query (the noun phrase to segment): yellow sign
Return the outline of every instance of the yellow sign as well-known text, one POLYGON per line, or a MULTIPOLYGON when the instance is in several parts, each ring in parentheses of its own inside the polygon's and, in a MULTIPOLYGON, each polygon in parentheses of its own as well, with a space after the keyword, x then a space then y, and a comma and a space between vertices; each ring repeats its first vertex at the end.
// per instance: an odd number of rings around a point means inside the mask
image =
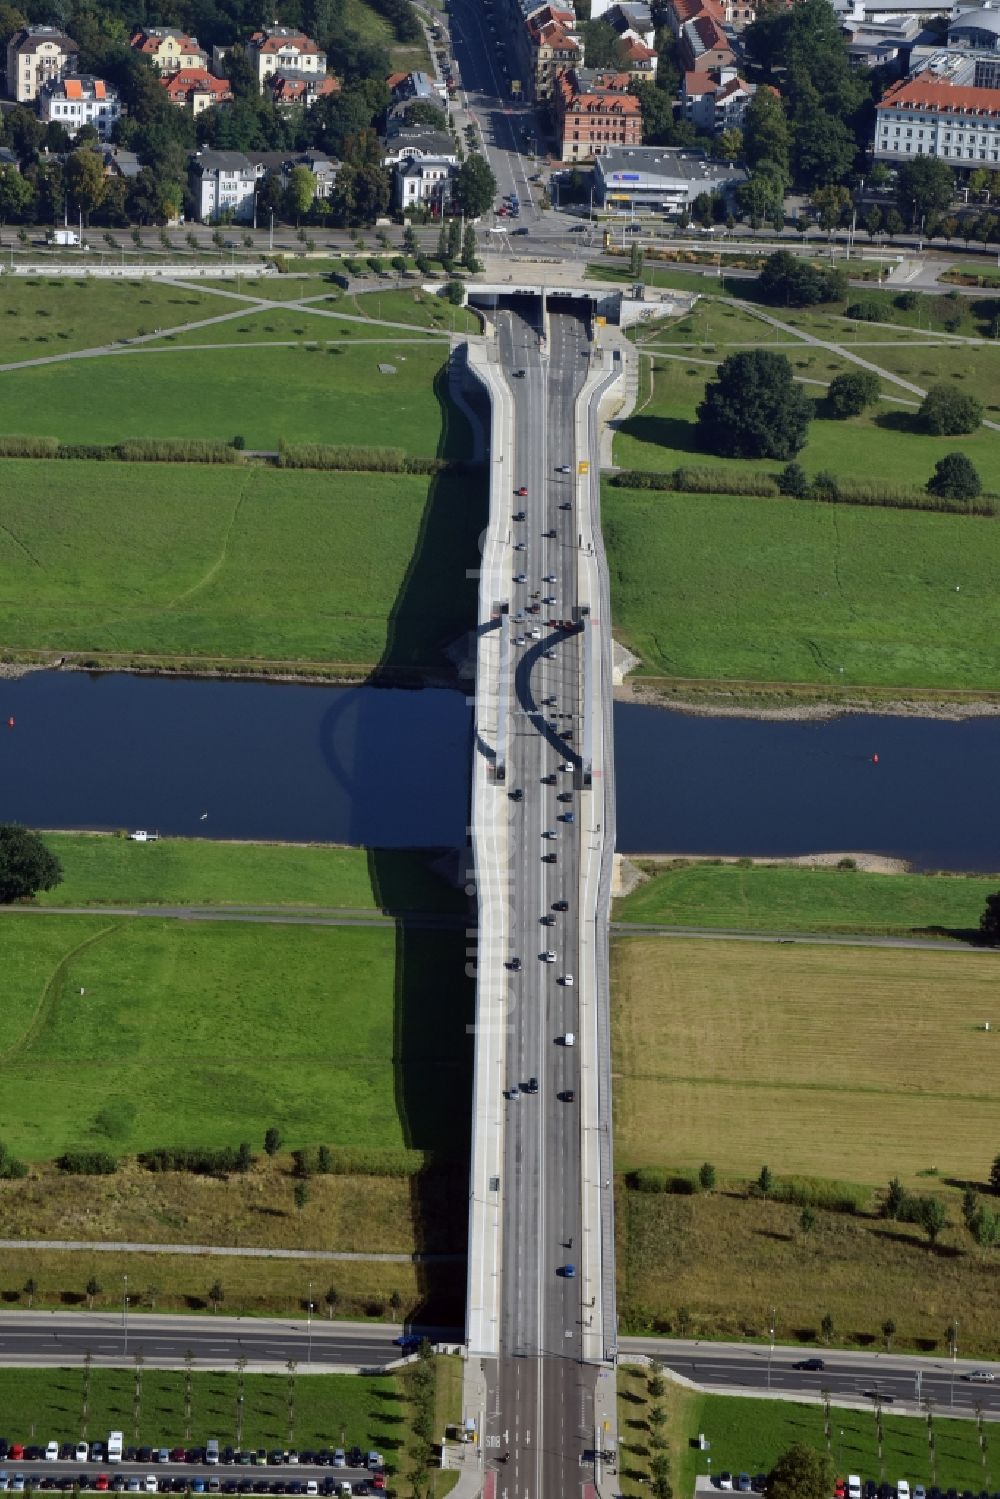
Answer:
POLYGON ((596 326, 601 327, 605 326, 607 321, 606 317, 602 315, 597 315, 595 318, 595 322, 596 326))
POLYGON ((511 92, 516 95, 521 93, 521 81, 515 78, 511 83, 511 92))
POLYGON ((589 473, 589 460, 579 460, 578 465, 578 474, 583 475, 589 473))

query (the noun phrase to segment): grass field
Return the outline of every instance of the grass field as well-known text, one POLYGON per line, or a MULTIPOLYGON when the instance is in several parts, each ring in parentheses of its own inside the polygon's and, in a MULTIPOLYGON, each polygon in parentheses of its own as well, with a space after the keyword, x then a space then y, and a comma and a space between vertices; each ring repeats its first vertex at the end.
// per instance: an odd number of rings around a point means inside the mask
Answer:
MULTIPOLYGON (((1000 582, 1000 524, 991 519, 801 502, 630 491, 607 485, 602 499, 616 636, 641 657, 640 671, 682 678, 994 689, 1000 686, 998 586, 1000 582)), ((677 450, 668 462, 661 448, 662 466, 691 459, 677 450)), ((853 431, 842 436, 849 451, 853 431)))
MULTIPOLYGON (((933 472, 936 461, 955 447, 955 438, 936 438, 910 429, 913 413, 883 401, 874 414, 839 422, 818 415, 810 426, 808 442, 796 458, 810 475, 822 469, 860 481, 879 480, 922 487, 933 472)), ((625 468, 667 470, 694 460, 732 470, 777 472, 782 465, 768 460, 725 459, 707 455, 696 440, 696 409, 712 370, 702 365, 671 361, 655 368, 653 398, 623 423, 614 443, 615 462, 625 468)), ((1000 489, 1000 435, 984 427, 962 439, 961 447, 974 462, 987 489, 1000 489)), ((912 394, 900 389, 902 397, 912 394)))
POLYGON ((346 847, 217 842, 209 839, 164 838, 153 844, 139 844, 118 837, 54 832, 44 839, 63 864, 64 879, 55 889, 40 894, 36 903, 49 906, 112 905, 227 905, 356 908, 361 910, 464 911, 464 897, 428 869, 428 855, 405 850, 380 853, 377 876, 366 850, 346 847), (392 888, 373 890, 373 879, 387 880, 387 861, 392 888))
POLYGON ((227 310, 222 300, 193 287, 189 289, 142 280, 131 281, 72 280, 55 277, 5 278, 3 314, 0 318, 0 362, 35 358, 106 345, 112 341, 179 325, 227 310))
MULTIPOLYGON (((185 1423, 185 1372, 144 1368, 141 1378, 141 1408, 137 1432, 134 1416, 135 1375, 130 1369, 91 1369, 88 1408, 84 1416, 84 1372, 81 1361, 74 1368, 0 1371, 0 1397, 11 1439, 47 1440, 50 1434, 58 1440, 106 1438, 108 1430, 123 1429, 127 1443, 174 1446, 217 1436, 221 1443, 236 1445, 238 1374, 196 1371, 192 1377, 191 1428, 185 1423)), ((394 1376, 321 1375, 296 1378, 294 1388, 294 1444, 301 1447, 340 1446, 343 1431, 348 1445, 398 1452, 397 1432, 404 1403, 405 1382, 394 1376)), ((289 1446, 287 1374, 244 1375, 243 1447, 289 1446)))
POLYGON ((976 931, 987 896, 1000 887, 1000 877, 870 874, 855 870, 769 865, 678 863, 667 866, 636 860, 650 877, 614 906, 615 921, 754 931, 865 932, 888 935, 976 931))
POLYGON ((358 314, 367 318, 389 320, 447 332, 480 332, 481 320, 468 309, 452 307, 444 297, 426 293, 418 287, 413 288, 381 291, 375 290, 343 297, 338 310, 358 314))
MULTIPOLYGON (((113 441, 129 437, 179 437, 229 439, 239 432, 250 449, 275 449, 280 440, 402 447, 415 454, 433 455, 442 451, 442 407, 436 385, 447 356, 443 345, 407 342, 401 350, 373 348, 206 350, 144 352, 7 372, 0 377, 5 433, 54 436, 65 441, 113 441), (396 374, 380 374, 379 363, 394 364, 396 374)), ((467 450, 467 427, 459 413, 447 412, 448 456, 463 457, 467 450)), ((328 320, 312 319, 316 330, 307 336, 321 338, 328 320)), ((212 343, 214 335, 209 327, 195 341, 212 343)))
MULTIPOLYGON (((7 485, 0 501, 0 651, 147 653, 165 656, 372 664, 384 659, 403 667, 438 666, 441 648, 463 632, 474 615, 475 581, 465 580, 465 568, 474 561, 483 512, 478 479, 443 479, 432 486, 422 477, 149 464, 140 472, 127 464, 12 460, 6 466, 7 485)), ((371 430, 369 440, 390 441, 405 434, 371 430)), ((439 425, 435 416, 427 445, 433 447, 439 425)))
MULTIPOLYGON (((379 358, 394 363, 392 348, 398 342, 405 354, 411 352, 409 345, 421 342, 421 331, 416 329, 409 335, 401 330, 374 324, 367 326, 330 317, 319 317, 298 309, 276 312, 272 309, 251 310, 247 315, 177 335, 166 335, 162 341, 165 346, 181 348, 238 344, 297 342, 304 344, 317 343, 322 347, 329 343, 346 340, 360 343, 376 341, 385 347, 379 358)), ((439 358, 444 358, 443 345, 437 344, 439 358)))
POLYGON ((932 1166, 946 1178, 985 1180, 1000 1097, 996 998, 1000 954, 855 947, 831 947, 631 938, 613 943, 616 1152, 618 1168, 661 1163, 695 1166, 708 1159, 721 1170, 755 1176, 765 1161, 772 1170, 879 1184, 897 1174, 909 1182, 932 1166), (987 1018, 995 1023, 989 1036, 980 1029, 987 1018))
MULTIPOLYGON (((1000 1303, 995 1250, 978 1250, 964 1230, 948 1229, 933 1250, 917 1228, 872 1217, 852 1217, 817 1209, 815 1229, 805 1234, 800 1227, 801 1208, 738 1194, 724 1184, 719 1191, 694 1197, 644 1193, 619 1187, 617 1200, 619 1310, 623 1327, 631 1331, 738 1340, 750 1338, 766 1341, 772 1308, 777 1308, 777 1341, 820 1346, 822 1317, 833 1318, 832 1344, 876 1350, 884 1345, 879 1331, 888 1316, 898 1324, 894 1348, 947 1355, 946 1329, 954 1319, 962 1329, 962 1355, 997 1357, 1000 1303)), ((869 1117, 856 1120, 855 1131, 863 1151, 879 1123, 869 1117)), ((953 1221, 958 1218, 958 1193, 949 1207, 953 1221)), ((830 1130, 841 1128, 841 1121, 831 1117, 830 1130)))
POLYGON ((13 918, 4 930, 5 1002, 0 1013, 0 1050, 4 1074, 4 1136, 13 1151, 30 1160, 49 1159, 71 1145, 113 1143, 115 1150, 131 1152, 158 1145, 253 1143, 256 1148, 271 1123, 280 1126, 288 1147, 313 1142, 382 1148, 405 1146, 461 1153, 467 1082, 465 1026, 468 995, 462 972, 462 947, 447 933, 410 931, 402 970, 394 929, 375 929, 141 921, 51 915, 43 919, 13 918), (441 1034, 457 1037, 445 1060, 440 1051, 441 1034))
MULTIPOLYGON (((670 1451, 674 1489, 678 1495, 691 1496, 696 1475, 707 1473, 706 1456, 711 1456, 711 1473, 768 1472, 776 1458, 796 1441, 822 1450, 826 1449, 823 1406, 695 1394, 667 1381, 665 1394, 654 1401, 649 1392, 650 1370, 633 1365, 618 1368, 619 1422, 624 1449, 621 1467, 624 1494, 630 1498, 648 1491, 641 1485, 648 1472, 649 1408, 654 1403, 661 1405, 667 1416, 664 1432, 670 1451), (710 1453, 701 1453, 690 1444, 702 1432, 710 1439, 710 1453)), ((864 1479, 918 1482, 978 1492, 986 1485, 976 1425, 971 1421, 934 1417, 935 1463, 931 1463, 925 1421, 888 1414, 884 1416, 885 1440, 880 1463, 873 1419, 869 1413, 833 1406, 831 1455, 838 1474, 857 1473, 864 1479)))

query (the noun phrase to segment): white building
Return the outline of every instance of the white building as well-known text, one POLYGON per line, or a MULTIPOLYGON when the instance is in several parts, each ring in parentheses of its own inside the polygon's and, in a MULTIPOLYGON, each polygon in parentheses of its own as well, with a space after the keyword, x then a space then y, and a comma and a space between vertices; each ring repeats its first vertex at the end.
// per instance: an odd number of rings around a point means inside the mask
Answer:
POLYGON ((213 223, 227 218, 237 222, 253 221, 257 171, 248 158, 240 152, 230 151, 203 150, 195 154, 189 161, 189 183, 194 200, 196 217, 200 222, 213 223))
POLYGON ((270 75, 278 71, 322 77, 327 71, 327 54, 308 36, 294 28, 273 26, 254 33, 247 43, 247 51, 256 72, 259 86, 262 92, 270 75))
POLYGON ((34 102, 44 83, 58 77, 74 63, 79 50, 77 44, 57 28, 50 26, 26 26, 10 37, 7 43, 6 74, 8 94, 20 103, 34 102))
POLYGON ((745 169, 706 157, 703 152, 688 149, 651 146, 613 147, 597 156, 594 168, 595 201, 602 207, 621 212, 636 210, 663 213, 680 212, 689 207, 701 193, 720 193, 727 197, 749 177, 745 169))
POLYGON ((89 75, 71 75, 48 81, 42 86, 38 98, 39 117, 44 121, 60 124, 72 138, 84 125, 93 125, 102 139, 109 138, 113 126, 121 115, 121 103, 116 89, 105 81, 89 75))
POLYGON ((457 171, 456 163, 443 158, 410 156, 395 164, 393 175, 396 204, 399 209, 428 208, 435 213, 442 211, 450 203, 453 180, 457 171))
POLYGON ((698 129, 717 134, 729 128, 742 128, 749 105, 756 91, 756 86, 748 83, 740 77, 734 66, 706 72, 685 72, 681 90, 682 116, 693 123, 698 129))
POLYGON ((875 158, 891 162, 922 154, 937 156, 956 167, 974 168, 985 165, 995 170, 1000 160, 1000 89, 951 84, 927 70, 888 89, 877 107, 875 158))

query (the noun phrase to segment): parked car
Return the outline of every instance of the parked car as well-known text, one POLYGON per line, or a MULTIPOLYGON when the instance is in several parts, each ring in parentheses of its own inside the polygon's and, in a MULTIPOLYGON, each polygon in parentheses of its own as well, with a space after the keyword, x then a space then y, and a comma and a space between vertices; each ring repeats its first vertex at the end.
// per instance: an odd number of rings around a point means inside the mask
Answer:
POLYGON ((732 1474, 728 1471, 723 1471, 719 1477, 719 1485, 722 1490, 729 1491, 733 1491, 733 1479, 732 1474))

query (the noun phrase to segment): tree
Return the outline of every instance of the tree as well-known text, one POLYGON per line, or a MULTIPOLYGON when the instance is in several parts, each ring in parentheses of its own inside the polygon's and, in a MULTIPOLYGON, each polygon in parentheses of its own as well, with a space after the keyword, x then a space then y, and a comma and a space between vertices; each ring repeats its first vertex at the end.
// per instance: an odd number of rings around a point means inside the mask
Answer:
POLYGON ((897 205, 904 216, 908 217, 912 228, 916 227, 921 217, 936 211, 942 213, 949 208, 955 191, 954 177, 951 168, 940 158, 929 155, 919 155, 900 163, 897 171, 896 188, 897 205))
POLYGON ((800 1228, 803 1233, 808 1234, 812 1232, 816 1225, 816 1214, 812 1207, 807 1205, 802 1208, 800 1216, 800 1228))
POLYGON ((35 1279, 29 1276, 23 1287, 23 1292, 28 1299, 29 1310, 32 1306, 34 1297, 37 1291, 37 1285, 35 1279))
POLYGON ((61 863, 50 851, 37 834, 16 824, 0 824, 0 904, 7 904, 33 896, 39 891, 52 889, 62 880, 63 874, 61 863))
POLYGON ((896 208, 889 208, 884 217, 883 230, 891 242, 895 236, 901 233, 904 227, 902 217, 896 208))
POLYGON ((88 1309, 92 1309, 94 1298, 101 1294, 102 1287, 95 1277, 91 1276, 86 1285, 85 1290, 87 1301, 88 1309))
POLYGON ((0 169, 0 224, 12 221, 25 221, 29 218, 34 196, 31 185, 12 164, 0 169))
POLYGON ((462 306, 465 300, 465 288, 463 284, 460 280, 452 280, 447 283, 445 290, 449 303, 453 306, 462 306))
POLYGON ((846 295, 847 281, 843 272, 831 269, 816 268, 789 252, 782 250, 768 256, 758 277, 757 286, 760 295, 768 301, 788 307, 803 307, 841 300, 846 295))
POLYGON ((263 1147, 266 1154, 272 1157, 279 1151, 282 1143, 282 1137, 279 1129, 275 1126, 271 1126, 267 1130, 264 1137, 263 1147))
POLYGON ((328 1307, 329 1315, 332 1320, 334 1309, 338 1305, 340 1298, 340 1294, 337 1288, 331 1285, 325 1293, 324 1299, 328 1307))
POLYGON ((295 1185, 293 1193, 294 1203, 299 1212, 303 1210, 310 1199, 311 1194, 308 1182, 304 1180, 298 1180, 295 1185))
POLYGON ((809 480, 803 468, 796 461, 787 464, 778 477, 778 484, 779 490, 782 494, 797 498, 805 498, 809 492, 809 480))
POLYGON ((224 1302, 224 1289, 220 1281, 215 1280, 209 1290, 208 1298, 212 1305, 214 1313, 218 1311, 219 1307, 224 1302))
POLYGON ((830 1455, 798 1442, 779 1457, 767 1477, 765 1492, 769 1499, 826 1499, 833 1492, 834 1472, 830 1455))
POLYGON ((976 397, 947 384, 931 386, 919 407, 918 418, 924 430, 932 435, 961 435, 973 432, 979 427, 982 419, 982 405, 976 397))
POLYGON ((729 127, 721 132, 715 141, 711 153, 718 159, 730 162, 736 162, 742 158, 744 151, 744 138, 743 133, 739 128, 729 127))
POLYGON ((462 226, 458 218, 454 218, 448 223, 447 257, 450 261, 455 261, 460 257, 462 240, 462 226))
POLYGON ((886 1318, 883 1322, 881 1328, 882 1335, 885 1342, 887 1351, 891 1351, 892 1341, 896 1332, 896 1322, 891 1318, 886 1318))
POLYGON ((289 174, 284 196, 285 213, 289 219, 294 219, 297 226, 302 218, 307 215, 314 201, 316 180, 312 171, 306 166, 295 166, 289 174))
POLYGON ((484 156, 475 152, 461 164, 456 175, 454 185, 454 201, 461 212, 468 218, 478 218, 492 206, 497 194, 496 178, 484 156))
POLYGON ((716 1172, 714 1166, 707 1162, 702 1164, 699 1170, 699 1183, 702 1189, 706 1191, 710 1191, 716 1186, 716 1172))
POLYGON ((906 1192, 897 1176, 890 1180, 882 1210, 885 1217, 891 1220, 897 1220, 900 1216, 906 1201, 906 1192))
POLYGON ((609 23, 602 19, 586 20, 578 27, 585 48, 585 67, 590 68, 614 68, 620 65, 621 57, 621 44, 617 33, 609 23))
POLYGON ((642 139, 644 144, 671 144, 674 138, 674 111, 671 96, 656 84, 641 82, 632 82, 629 92, 639 99, 642 128, 642 139))
POLYGON ((948 1225, 948 1217, 946 1208, 938 1197, 925 1197, 920 1202, 918 1213, 918 1219, 920 1226, 926 1234, 931 1245, 935 1244, 940 1233, 948 1225))
POLYGON ((100 156, 93 150, 82 148, 72 152, 64 166, 64 179, 66 190, 76 210, 89 222, 89 216, 100 204, 104 198, 106 183, 100 156))
POLYGON ((756 1183, 757 1189, 761 1196, 766 1198, 769 1194, 773 1187, 773 1175, 770 1169, 767 1165, 763 1165, 761 1169, 756 1183))
POLYGON ((828 1344, 832 1341, 834 1334, 834 1322, 831 1313, 825 1313, 820 1323, 821 1335, 824 1342, 828 1344))
MULTIPOLYGON (((1000 1196, 1000 1155, 997 1155, 994 1159, 991 1166, 989 1178, 989 1185, 992 1192, 996 1195, 1000 1196)), ((999 897, 991 897, 990 900, 997 900, 999 897)))
POLYGON ((472 224, 468 224, 465 230, 462 246, 462 265, 471 273, 475 273, 479 268, 479 263, 477 259, 477 244, 475 230, 472 224))
POLYGON ((810 203, 819 225, 824 231, 829 232, 838 227, 849 218, 852 205, 852 198, 849 189, 839 184, 829 183, 814 190, 810 198, 810 203))
POLYGON ((730 355, 718 368, 716 380, 709 382, 697 411, 699 442, 710 452, 729 457, 764 457, 788 460, 804 446, 814 406, 801 387, 794 383, 791 364, 783 354, 758 349, 730 355))
POLYGON ((407 107, 405 114, 407 126, 424 125, 434 130, 447 131, 448 123, 446 112, 425 101, 417 101, 407 107))
POLYGON ((836 376, 831 382, 827 392, 826 407, 828 414, 838 419, 860 415, 867 407, 879 399, 881 388, 879 377, 870 371, 860 370, 836 376))
POLYGON ((774 91, 768 88, 758 88, 747 110, 743 125, 744 148, 747 164, 754 170, 763 163, 772 163, 788 182, 790 177, 791 133, 781 100, 774 91))
POLYGON ((925 486, 930 494, 949 499, 968 500, 976 498, 982 492, 982 484, 979 474, 969 458, 961 452, 953 452, 942 457, 936 464, 934 473, 925 486))

